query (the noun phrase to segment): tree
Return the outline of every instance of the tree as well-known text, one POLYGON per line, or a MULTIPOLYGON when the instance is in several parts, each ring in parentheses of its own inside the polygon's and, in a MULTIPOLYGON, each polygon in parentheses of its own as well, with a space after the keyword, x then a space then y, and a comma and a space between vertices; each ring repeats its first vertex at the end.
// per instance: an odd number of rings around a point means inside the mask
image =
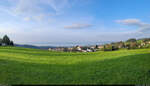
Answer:
POLYGON ((128 45, 128 49, 137 49, 138 48, 138 44, 135 42, 130 43, 128 45))
POLYGON ((14 46, 14 45, 13 41, 10 41, 10 45, 13 46, 14 46))
POLYGON ((132 39, 128 39, 127 42, 136 42, 136 39, 134 38, 130 38, 132 39))
POLYGON ((76 47, 73 47, 72 51, 75 52, 77 52, 78 51, 76 47))
POLYGON ((2 40, 2 43, 5 43, 6 45, 10 45, 10 40, 8 36, 6 35, 5 35, 2 40))
POLYGON ((96 45, 95 48, 98 49, 98 45, 96 45))
POLYGON ((83 50, 86 50, 90 47, 87 46, 82 47, 83 50))
POLYGON ((118 47, 116 46, 112 46, 112 51, 118 50, 118 47))
POLYGON ((0 39, 0 47, 2 44, 2 39, 0 39))
POLYGON ((68 52, 69 51, 67 47, 65 47, 64 50, 64 52, 68 52))
POLYGON ((104 48, 104 51, 112 51, 112 45, 110 44, 106 44, 104 48))

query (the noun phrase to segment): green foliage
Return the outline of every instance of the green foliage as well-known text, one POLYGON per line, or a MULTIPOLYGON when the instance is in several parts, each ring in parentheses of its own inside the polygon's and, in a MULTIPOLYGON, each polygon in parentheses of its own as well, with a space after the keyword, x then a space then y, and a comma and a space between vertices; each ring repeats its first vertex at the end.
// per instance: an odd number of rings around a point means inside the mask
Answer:
POLYGON ((108 44, 103 46, 105 47, 100 50, 104 51, 113 51, 118 50, 118 47, 112 44, 108 44))
POLYGON ((77 52, 78 51, 76 47, 73 47, 72 52, 77 52))
POLYGON ((11 40, 9 45, 11 46, 14 46, 13 40, 12 42, 11 40))
POLYGON ((0 47, 0 83, 3 84, 10 84, 8 85, 15 84, 63 84, 150 84, 149 69, 150 71, 150 57, 149 59, 150 54, 150 52, 149 54, 150 49, 126 50, 121 50, 113 52, 104 52, 100 51, 100 52, 85 53, 61 52, 57 52, 41 50, 32 49, 15 47, 0 47))
POLYGON ((127 42, 136 42, 136 39, 134 38, 130 38, 132 39, 128 39, 127 42))
POLYGON ((12 42, 6 34, 3 38, 4 39, 0 39, 0 47, 3 43, 4 44, 7 46, 9 45, 10 46, 14 46, 13 40, 12 42))
POLYGON ((141 39, 138 39, 144 42, 150 41, 150 38, 145 38, 141 39))
POLYGON ((64 50, 64 52, 68 52, 69 51, 67 47, 65 47, 64 50))
POLYGON ((128 45, 128 49, 137 49, 138 47, 138 46, 136 42, 132 42, 128 45))
POLYGON ((6 35, 5 35, 2 40, 2 43, 5 43, 6 45, 10 45, 10 40, 8 36, 6 35))
POLYGON ((90 47, 86 46, 83 46, 82 49, 84 50, 86 50, 90 47))
POLYGON ((112 45, 111 45, 107 44, 109 45, 105 45, 104 51, 112 51, 112 45))
POLYGON ((112 42, 114 43, 103 45, 106 47, 101 49, 103 51, 112 51, 125 48, 126 49, 137 49, 150 48, 150 38, 139 39, 137 40, 133 38, 131 39, 130 39, 125 42, 119 41, 121 42, 112 42))
POLYGON ((2 44, 2 39, 0 39, 0 47, 2 44))
POLYGON ((95 48, 98 49, 98 45, 96 45, 95 48))

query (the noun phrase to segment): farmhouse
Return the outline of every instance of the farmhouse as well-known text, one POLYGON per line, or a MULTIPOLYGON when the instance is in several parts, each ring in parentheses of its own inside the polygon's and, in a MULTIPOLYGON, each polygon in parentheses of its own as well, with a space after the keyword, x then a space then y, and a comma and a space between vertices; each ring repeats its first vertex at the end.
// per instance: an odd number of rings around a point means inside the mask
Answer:
POLYGON ((52 51, 52 48, 47 49, 50 51, 52 51))
POLYGON ((141 42, 141 46, 145 46, 147 44, 143 42, 142 44, 141 42))
POLYGON ((99 49, 101 49, 105 47, 103 45, 99 45, 98 48, 99 49))
POLYGON ((150 44, 150 41, 146 42, 149 44, 150 44))
POLYGON ((80 51, 82 50, 81 46, 76 46, 76 48, 79 52, 80 51))

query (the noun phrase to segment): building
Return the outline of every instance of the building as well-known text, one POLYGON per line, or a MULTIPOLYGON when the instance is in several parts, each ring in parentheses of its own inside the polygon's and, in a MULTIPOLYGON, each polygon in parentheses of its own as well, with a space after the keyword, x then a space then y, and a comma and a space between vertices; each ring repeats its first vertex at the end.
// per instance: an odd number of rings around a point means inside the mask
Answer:
POLYGON ((150 44, 150 41, 148 41, 148 44, 150 44))
POLYGON ((88 52, 86 50, 82 50, 82 52, 88 52))
POLYGON ((6 46, 6 44, 4 43, 2 43, 2 46, 6 46))
POLYGON ((101 49, 105 47, 103 45, 99 45, 98 48, 99 49, 101 49))
POLYGON ((52 51, 52 48, 47 49, 50 51, 52 51))
POLYGON ((73 51, 73 48, 68 48, 69 53, 70 52, 73 51))
POLYGON ((90 49, 85 50, 88 52, 92 52, 92 50, 90 49))
POLYGON ((141 42, 141 46, 145 46, 147 44, 143 42, 142 44, 141 42))
POLYGON ((79 46, 76 46, 76 48, 79 52, 80 51, 83 49, 79 46))

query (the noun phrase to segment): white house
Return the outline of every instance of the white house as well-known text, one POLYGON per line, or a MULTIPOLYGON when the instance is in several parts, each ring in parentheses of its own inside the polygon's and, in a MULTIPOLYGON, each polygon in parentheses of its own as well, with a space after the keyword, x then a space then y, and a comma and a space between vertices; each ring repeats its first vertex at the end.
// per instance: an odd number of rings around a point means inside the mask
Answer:
POLYGON ((87 49, 87 52, 92 52, 92 50, 91 49, 87 49))
POLYGON ((6 46, 6 44, 4 43, 2 43, 2 46, 6 46))
POLYGON ((81 51, 82 50, 80 46, 78 46, 76 47, 78 51, 81 51))

